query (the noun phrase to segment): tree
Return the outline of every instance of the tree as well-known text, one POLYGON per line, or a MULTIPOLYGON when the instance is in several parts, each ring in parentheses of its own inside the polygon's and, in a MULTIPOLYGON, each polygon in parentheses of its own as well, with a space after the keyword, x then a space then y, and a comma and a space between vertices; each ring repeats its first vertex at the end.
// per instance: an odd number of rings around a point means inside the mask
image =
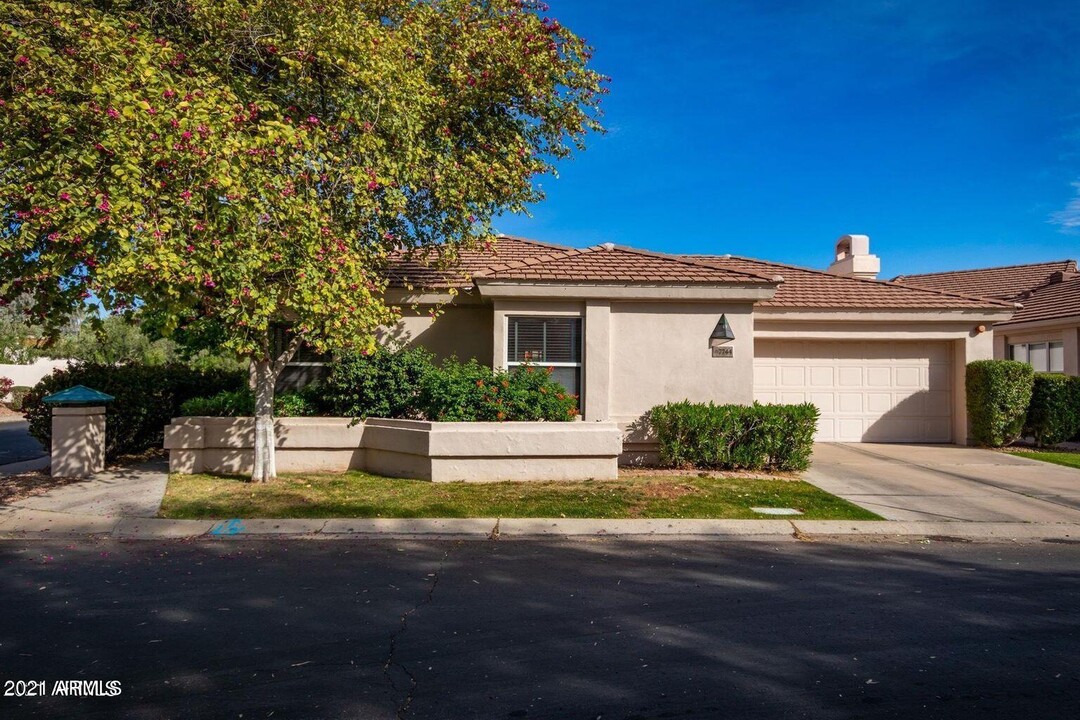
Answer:
POLYGON ((28 322, 27 315, 32 304, 28 297, 16 297, 11 301, 0 304, 0 363, 25 364, 32 362, 39 354, 39 342, 43 335, 41 329, 28 322))
POLYGON ((50 330, 84 301, 98 302, 110 313, 142 308, 164 317, 166 333, 193 317, 212 317, 229 330, 225 346, 251 361, 256 384, 255 480, 274 477, 273 382, 303 341, 319 350, 373 347, 375 329, 396 319, 397 309, 384 303, 385 265, 394 252, 428 253, 439 262, 451 263, 458 248, 488 241, 493 216, 522 211, 543 196, 534 181, 600 127, 597 119, 604 78, 591 69, 588 45, 530 0, 0 0, 0 298, 31 297, 33 318, 50 330), (286 320, 296 332, 282 353, 273 351, 271 326, 286 320))

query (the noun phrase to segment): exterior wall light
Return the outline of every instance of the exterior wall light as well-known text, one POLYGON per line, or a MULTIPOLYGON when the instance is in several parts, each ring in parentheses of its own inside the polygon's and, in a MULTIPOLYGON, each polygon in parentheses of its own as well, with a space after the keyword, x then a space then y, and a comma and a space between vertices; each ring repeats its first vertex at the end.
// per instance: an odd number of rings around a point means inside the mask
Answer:
POLYGON ((725 315, 722 315, 719 321, 715 327, 710 337, 710 348, 714 348, 733 341, 735 338, 730 325, 725 315))

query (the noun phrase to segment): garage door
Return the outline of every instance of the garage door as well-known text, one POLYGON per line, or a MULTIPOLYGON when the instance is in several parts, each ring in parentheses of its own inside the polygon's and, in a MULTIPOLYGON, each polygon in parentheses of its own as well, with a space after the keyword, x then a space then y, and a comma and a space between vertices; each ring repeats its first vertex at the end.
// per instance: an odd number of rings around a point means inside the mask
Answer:
POLYGON ((819 441, 859 442, 949 442, 951 438, 951 347, 949 343, 857 342, 758 340, 755 344, 755 398, 762 403, 814 403, 821 413, 817 437, 819 441))

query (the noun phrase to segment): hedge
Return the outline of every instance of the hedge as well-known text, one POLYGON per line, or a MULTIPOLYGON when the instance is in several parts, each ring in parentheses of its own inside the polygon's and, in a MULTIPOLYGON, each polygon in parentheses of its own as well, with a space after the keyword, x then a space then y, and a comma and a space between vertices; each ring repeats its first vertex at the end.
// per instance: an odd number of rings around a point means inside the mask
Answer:
POLYGON ((1034 377, 1032 396, 1027 410, 1024 434, 1032 436, 1039 446, 1051 446, 1070 440, 1080 432, 1080 378, 1048 373, 1037 373, 1034 377))
POLYGON ((332 416, 360 418, 368 417, 401 418, 417 418, 419 413, 416 402, 422 378, 434 369, 431 355, 424 350, 408 349, 395 352, 381 347, 370 353, 346 353, 328 362, 327 375, 319 384, 314 393, 321 410, 332 416))
POLYGON ((30 432, 47 448, 51 443, 51 410, 42 401, 43 397, 78 384, 113 395, 116 399, 107 405, 106 455, 111 458, 127 454, 137 454, 163 446, 163 429, 173 417, 179 416, 182 403, 194 397, 230 390, 239 390, 247 385, 247 373, 243 371, 198 371, 181 364, 150 366, 134 364, 119 365, 79 364, 56 370, 33 387, 23 400, 23 412, 30 424, 30 432))
MULTIPOLYGON (((255 404, 254 395, 250 388, 245 386, 239 390, 231 391, 223 391, 213 396, 192 398, 182 403, 179 414, 183 416, 241 417, 253 415, 255 404)), ((317 407, 310 397, 311 391, 306 388, 298 392, 275 394, 273 414, 277 417, 297 417, 319 415, 317 407)))
POLYGON ((451 358, 424 375, 421 380, 416 405, 419 416, 434 421, 572 421, 579 415, 577 396, 571 394, 551 377, 552 369, 528 364, 509 371, 491 368, 472 360, 463 364, 451 358))
POLYGON ((661 464, 671 467, 796 471, 805 470, 809 465, 819 413, 816 407, 810 403, 795 405, 722 405, 695 403, 684 401, 654 407, 649 413, 649 420, 659 439, 661 464))
POLYGON ((22 411, 25 398, 31 392, 32 388, 27 386, 13 386, 10 391, 10 396, 8 402, 8 406, 15 411, 22 411))
POLYGON ((1034 385, 1034 372, 1031 366, 1022 362, 1003 360, 982 360, 969 363, 966 368, 966 400, 971 438, 980 445, 992 447, 1001 447, 1012 443, 1022 435, 1034 385))
MULTIPOLYGON (((275 400, 275 415, 326 415, 357 418, 376 417, 454 421, 571 421, 579 415, 578 398, 552 379, 550 367, 524 366, 510 372, 485 366, 474 360, 462 363, 453 357, 436 366, 429 352, 421 350, 393 351, 381 348, 369 353, 346 354, 329 362, 326 379, 297 393, 278 396, 275 400)), ((192 399, 183 405, 182 415, 250 416, 254 404, 249 392, 242 390, 192 399)))

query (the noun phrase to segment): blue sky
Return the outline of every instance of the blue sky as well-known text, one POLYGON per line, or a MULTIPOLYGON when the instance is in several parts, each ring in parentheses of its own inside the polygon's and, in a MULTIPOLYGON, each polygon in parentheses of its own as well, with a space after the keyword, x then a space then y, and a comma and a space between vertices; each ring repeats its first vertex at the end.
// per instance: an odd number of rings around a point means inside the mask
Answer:
POLYGON ((920 2, 733 0, 550 0, 550 13, 594 44, 596 69, 613 77, 604 110, 608 135, 592 138, 589 150, 560 165, 560 178, 542 181, 549 199, 533 209, 534 218, 504 217, 497 224, 499 231, 577 246, 611 242, 663 251, 733 253, 817 267, 827 266, 835 239, 844 232, 870 234, 872 251, 882 258, 883 276, 964 267, 1010 264, 1080 256, 1080 145, 1080 9, 1074 1, 1036 0, 1025 2, 926 0, 920 2))

